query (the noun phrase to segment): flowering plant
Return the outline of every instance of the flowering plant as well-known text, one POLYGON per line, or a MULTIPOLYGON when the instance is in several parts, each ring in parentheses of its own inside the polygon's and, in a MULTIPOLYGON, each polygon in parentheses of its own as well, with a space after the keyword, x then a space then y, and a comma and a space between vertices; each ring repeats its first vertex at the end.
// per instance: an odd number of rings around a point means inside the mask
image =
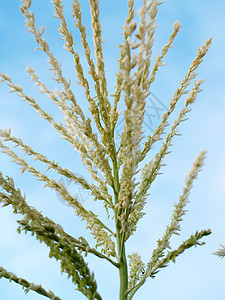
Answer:
MULTIPOLYGON (((76 215, 86 222, 87 227, 97 243, 93 246, 83 237, 74 237, 65 232, 61 226, 45 216, 26 202, 25 198, 15 186, 13 179, 0 173, 0 184, 2 188, 0 200, 3 206, 11 205, 16 213, 25 216, 19 222, 18 232, 29 231, 50 248, 49 256, 60 261, 61 271, 67 273, 80 292, 89 299, 102 299, 93 273, 89 268, 84 258, 88 253, 105 260, 118 270, 120 281, 119 300, 131 299, 149 277, 154 278, 161 268, 167 266, 170 261, 175 261, 178 256, 190 247, 205 244, 199 240, 211 233, 209 229, 197 231, 176 249, 171 250, 170 239, 175 234, 179 234, 180 226, 193 182, 202 166, 205 158, 205 151, 200 151, 186 179, 182 194, 175 205, 171 221, 148 262, 144 263, 137 253, 126 255, 126 242, 136 231, 138 222, 145 214, 144 210, 149 190, 154 180, 160 173, 164 158, 168 154, 174 136, 178 135, 178 127, 186 118, 200 90, 203 80, 195 81, 190 93, 187 89, 196 76, 196 70, 202 61, 211 44, 211 39, 207 40, 203 46, 198 49, 197 54, 183 80, 171 99, 168 110, 163 114, 161 122, 151 135, 147 136, 142 146, 143 124, 146 111, 146 102, 150 94, 150 88, 155 79, 158 71, 181 26, 179 22, 175 22, 171 36, 154 61, 150 71, 158 7, 161 3, 156 0, 149 1, 145 0, 139 14, 140 19, 138 24, 135 17, 134 0, 128 0, 128 16, 123 27, 124 44, 119 45, 121 53, 119 62, 114 95, 109 95, 105 71, 98 0, 89 0, 90 6, 95 54, 95 63, 92 57, 85 27, 82 20, 81 5, 78 0, 73 0, 72 11, 74 23, 80 34, 89 73, 94 83, 94 97, 79 55, 75 50, 73 34, 69 31, 64 15, 62 0, 53 0, 55 15, 61 22, 59 32, 65 43, 64 48, 72 54, 78 82, 83 88, 92 118, 87 118, 79 105, 70 82, 64 77, 60 63, 51 51, 47 41, 43 38, 45 27, 36 26, 34 14, 30 10, 32 0, 22 0, 21 11, 25 18, 27 28, 34 36, 40 50, 46 54, 55 80, 62 89, 50 90, 39 78, 34 70, 28 66, 27 71, 35 85, 60 108, 64 116, 65 125, 56 122, 50 114, 44 111, 32 97, 25 93, 23 87, 15 84, 9 75, 0 73, 0 79, 8 84, 11 92, 15 92, 45 119, 78 151, 85 166, 90 173, 93 180, 91 184, 71 171, 62 167, 56 162, 49 159, 26 144, 19 138, 12 136, 11 130, 0 130, 0 150, 10 156, 21 168, 22 172, 28 171, 58 193, 74 210, 76 215), (87 210, 77 198, 71 194, 63 183, 57 182, 27 163, 25 159, 18 156, 2 141, 9 141, 20 147, 27 154, 47 165, 47 171, 51 169, 75 183, 79 183, 83 189, 90 191, 94 201, 102 201, 108 217, 114 219, 114 229, 104 223, 94 212, 87 210), (118 105, 123 97, 126 108, 124 112, 124 125, 118 147, 115 142, 115 128, 119 118, 118 105), (168 132, 169 119, 181 97, 188 93, 182 109, 168 132), (157 154, 149 159, 149 153, 155 144, 163 140, 163 134, 167 134, 157 154), (141 176, 141 183, 137 182, 137 174, 141 176), (140 164, 145 161, 144 167, 140 164)), ((21 285, 27 291, 32 290, 51 299, 61 299, 51 292, 0 267, 0 275, 21 285)))

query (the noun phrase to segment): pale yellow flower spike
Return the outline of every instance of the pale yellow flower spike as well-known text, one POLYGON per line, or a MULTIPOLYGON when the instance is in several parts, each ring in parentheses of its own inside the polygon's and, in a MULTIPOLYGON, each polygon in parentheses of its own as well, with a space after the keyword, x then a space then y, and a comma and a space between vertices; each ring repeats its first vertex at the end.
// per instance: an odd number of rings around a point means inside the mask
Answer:
POLYGON ((67 124, 66 124, 68 131, 68 133, 72 136, 74 136, 74 127, 76 123, 76 128, 83 128, 82 123, 78 118, 72 106, 68 106, 66 102, 66 98, 62 91, 57 90, 57 89, 53 92, 47 88, 45 84, 38 79, 40 78, 36 75, 35 70, 31 69, 29 65, 28 65, 26 69, 27 73, 30 75, 31 79, 35 84, 35 85, 40 87, 40 92, 45 94, 49 99, 53 100, 57 107, 59 107, 64 115, 64 118, 67 124))
MULTIPOLYGON (((116 84, 115 86, 116 90, 113 96, 114 98, 114 105, 110 113, 110 117, 111 129, 114 130, 115 128, 116 123, 118 119, 119 114, 118 113, 118 109, 117 107, 120 100, 122 89, 123 79, 124 79, 122 70, 123 64, 123 60, 127 52, 123 51, 122 45, 120 45, 121 49, 121 56, 119 60, 118 61, 119 65, 119 69, 117 74, 116 75, 116 84)), ((126 18, 126 22, 125 23, 124 28, 128 28, 128 35, 132 34, 136 28, 136 22, 132 22, 135 16, 134 4, 134 0, 128 0, 128 8, 129 6, 128 18, 126 18)))
POLYGON ((103 44, 101 26, 99 16, 99 1, 97 0, 89 0, 92 21, 93 39, 95 51, 95 55, 97 63, 97 72, 100 83, 100 90, 102 95, 103 96, 98 99, 98 102, 102 118, 105 125, 108 130, 109 133, 111 129, 110 123, 109 114, 111 107, 110 103, 108 99, 107 80, 106 81, 105 71, 104 60, 102 42, 103 44))
POLYGON ((190 68, 184 79, 181 82, 181 86, 176 91, 172 99, 171 98, 170 106, 169 110, 163 115, 161 124, 160 124, 154 132, 152 136, 150 134, 148 137, 143 150, 142 151, 139 161, 141 161, 144 159, 154 143, 158 140, 160 140, 162 134, 163 134, 164 130, 168 125, 167 121, 169 117, 175 108, 176 105, 181 96, 185 94, 188 86, 191 82, 196 76, 195 70, 196 70, 202 61, 210 46, 212 42, 212 39, 207 39, 205 43, 202 47, 198 49, 196 58, 192 63, 190 68))
POLYGON ((142 172, 141 182, 138 188, 138 192, 135 196, 135 200, 133 205, 133 209, 129 219, 130 226, 132 235, 136 229, 137 222, 143 217, 144 213, 143 209, 146 203, 146 199, 148 195, 147 193, 152 183, 155 179, 157 175, 159 175, 160 168, 165 165, 161 162, 165 156, 170 153, 168 149, 171 145, 172 139, 177 133, 177 128, 180 124, 182 122, 186 120, 186 114, 191 111, 190 105, 196 100, 197 94, 201 91, 200 86, 203 82, 203 80, 198 80, 200 81, 195 82, 195 86, 190 93, 185 102, 185 106, 181 110, 170 131, 167 135, 164 143, 159 151, 155 156, 154 160, 152 159, 143 167, 142 172))
POLYGON ((199 155, 197 156, 191 169, 185 180, 185 187, 183 188, 183 192, 179 199, 178 203, 174 205, 175 208, 172 216, 170 225, 166 229, 165 233, 162 239, 157 240, 158 247, 155 249, 153 251, 152 257, 148 264, 148 271, 155 267, 160 257, 165 254, 165 250, 170 248, 170 240, 173 234, 178 235, 180 230, 180 222, 183 220, 182 217, 186 212, 185 207, 189 201, 188 199, 193 183, 202 167, 203 166, 206 152, 201 150, 199 155))
POLYGON ((153 66, 152 69, 150 77, 149 86, 150 86, 153 81, 154 83, 156 73, 159 69, 159 67, 163 65, 163 59, 167 53, 169 49, 172 45, 174 41, 174 40, 177 35, 179 31, 182 26, 181 25, 177 20, 173 25, 174 29, 173 33, 171 35, 169 40, 165 46, 163 46, 162 50, 161 55, 158 54, 156 58, 153 66))

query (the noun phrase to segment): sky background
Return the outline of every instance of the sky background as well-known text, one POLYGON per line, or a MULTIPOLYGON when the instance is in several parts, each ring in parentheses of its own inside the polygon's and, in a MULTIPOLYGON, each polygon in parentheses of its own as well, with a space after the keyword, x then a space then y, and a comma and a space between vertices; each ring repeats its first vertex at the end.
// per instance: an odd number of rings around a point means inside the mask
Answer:
MULTIPOLYGON (((181 235, 172 239, 171 244, 174 249, 197 230, 210 228, 213 234, 203 239, 207 245, 189 249, 166 268, 161 270, 154 280, 149 278, 145 284, 138 292, 135 299, 176 300, 225 299, 224 279, 225 275, 225 261, 211 254, 217 250, 220 244, 225 244, 225 161, 224 157, 225 143, 225 61, 224 57, 225 45, 224 31, 225 25, 225 2, 202 0, 179 1, 171 0, 160 6, 157 20, 156 39, 153 51, 153 60, 169 38, 174 21, 179 20, 183 26, 165 60, 167 64, 159 70, 151 91, 158 99, 151 96, 147 103, 148 113, 145 123, 146 134, 151 134, 153 129, 160 121, 158 112, 162 115, 196 55, 198 47, 203 45, 207 38, 212 37, 213 43, 198 71, 198 78, 204 79, 203 90, 199 95, 188 120, 180 127, 181 136, 174 139, 171 154, 163 161, 168 165, 162 168, 163 173, 153 183, 145 210, 147 214, 140 222, 135 236, 132 236, 127 244, 127 253, 138 252, 142 257, 144 262, 148 262, 157 240, 161 238, 170 219, 174 205, 181 193, 185 178, 201 148, 207 150, 205 165, 194 184, 186 214, 181 226, 182 230, 181 235), (159 109, 150 108, 154 104, 159 109)), ((48 249, 29 234, 17 234, 17 220, 23 217, 13 215, 11 207, 0 207, 0 265, 19 276, 53 291, 58 296, 65 300, 74 298, 78 300, 86 299, 80 292, 74 292, 74 287, 65 274, 61 275, 58 261, 48 258, 48 249)), ((33 96, 43 109, 50 113, 57 122, 62 121, 58 108, 42 95, 38 93, 38 88, 33 85, 25 71, 27 64, 36 70, 40 79, 54 89, 57 84, 50 79, 51 75, 46 62, 46 56, 38 50, 34 51, 37 46, 32 35, 26 31, 22 14, 19 9, 20 0, 9 0, 1 2, 0 11, 0 32, 1 36, 0 57, 0 72, 10 74, 14 83, 22 84, 25 92, 33 96)), ((50 159, 59 162, 61 166, 81 175, 90 183, 91 179, 81 162, 79 156, 67 141, 63 140, 58 132, 31 107, 15 94, 9 93, 5 83, 0 84, 0 129, 11 128, 14 136, 22 138, 23 142, 50 159)), ((0 153, 0 169, 3 175, 13 177, 17 188, 26 193, 27 202, 58 223, 62 225, 65 231, 77 237, 82 236, 88 239, 90 235, 85 231, 85 222, 80 222, 74 213, 54 191, 48 188, 43 188, 44 183, 38 181, 29 173, 20 174, 20 169, 6 154, 0 153)), ((127 1, 116 0, 112 1, 102 0, 100 5, 103 30, 105 63, 109 89, 112 94, 115 82, 116 62, 120 54, 117 44, 122 43, 121 27, 127 15, 127 1)), ((37 25, 47 25, 45 36, 56 57, 63 60, 63 70, 66 77, 71 78, 75 93, 83 110, 88 114, 87 105, 81 88, 77 87, 72 57, 62 47, 64 42, 58 39, 58 20, 53 17, 53 3, 45 0, 32 0, 32 9, 35 13, 37 25)), ((91 269, 95 271, 99 291, 103 299, 114 300, 118 298, 118 273, 107 263, 89 255, 87 260, 91 269)), ((17 299, 40 299, 41 296, 32 291, 26 296, 20 286, 3 278, 0 282, 0 300, 17 299)), ((90 195, 66 182, 70 191, 78 196, 83 205, 99 214, 100 219, 105 217, 100 203, 93 203, 90 195)), ((65 4, 65 15, 74 34, 74 40, 83 63, 84 59, 78 31, 74 30, 71 15, 72 0, 67 0, 65 4)), ((83 18, 92 47, 91 36, 90 15, 88 1, 82 0, 83 18)), ((20 149, 15 148, 15 152, 26 159, 30 164, 44 172, 45 166, 29 157, 23 155, 20 149)), ((61 176, 48 171, 49 177, 62 181, 61 176)), ((176 117, 182 107, 183 97, 172 117, 176 117)), ((136 1, 136 7, 140 8, 143 1, 136 1)), ((117 136, 121 129, 117 126, 117 136)), ((11 143, 4 143, 11 147, 11 143)))

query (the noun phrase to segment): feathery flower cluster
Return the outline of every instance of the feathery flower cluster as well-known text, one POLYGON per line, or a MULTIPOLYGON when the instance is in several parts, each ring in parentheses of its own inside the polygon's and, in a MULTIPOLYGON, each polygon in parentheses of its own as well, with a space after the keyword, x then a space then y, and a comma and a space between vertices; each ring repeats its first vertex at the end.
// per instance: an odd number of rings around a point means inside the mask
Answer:
MULTIPOLYGON (((46 217, 26 202, 19 189, 15 188, 13 179, 0 173, 0 201, 3 206, 12 206, 14 213, 23 215, 23 219, 19 221, 18 232, 24 231, 36 236, 39 241, 45 243, 50 249, 49 256, 60 261, 61 271, 67 274, 80 292, 88 299, 103 299, 98 291, 94 274, 84 260, 88 253, 105 260, 118 269, 120 280, 119 300, 130 300, 149 277, 154 278, 161 268, 165 267, 187 249, 193 246, 205 244, 199 239, 210 234, 211 230, 202 230, 192 235, 175 250, 171 250, 170 239, 174 234, 178 234, 193 183, 204 162, 205 152, 201 151, 186 179, 182 194, 175 206, 171 221, 148 262, 144 263, 137 253, 127 255, 130 261, 128 266, 126 251, 126 242, 136 231, 138 222, 145 214, 144 210, 150 187, 164 165, 164 158, 170 153, 169 149, 181 123, 185 121, 200 90, 202 80, 195 81, 192 89, 186 99, 184 105, 167 134, 157 154, 153 157, 147 156, 155 143, 162 140, 169 123, 169 119, 181 97, 188 93, 187 88, 196 77, 196 70, 202 61, 211 44, 211 38, 197 51, 197 56, 170 102, 170 107, 162 117, 162 121, 153 134, 149 135, 142 146, 141 143, 144 138, 143 124, 146 113, 146 102, 150 93, 151 84, 155 81, 157 73, 164 64, 164 58, 171 47, 181 27, 180 23, 176 20, 170 38, 152 63, 152 50, 155 38, 156 20, 158 7, 161 3, 157 0, 143 0, 143 5, 139 12, 139 23, 135 17, 134 0, 128 0, 128 14, 123 27, 124 43, 119 45, 120 55, 114 95, 110 95, 114 102, 110 103, 103 51, 103 41, 98 0, 89 0, 90 8, 95 60, 92 56, 87 36, 86 28, 82 20, 81 4, 79 0, 73 0, 72 9, 73 22, 80 35, 89 73, 94 84, 94 91, 91 91, 91 85, 81 62, 80 55, 76 50, 73 33, 69 31, 63 8, 63 0, 52 0, 55 17, 60 21, 59 33, 64 42, 64 49, 72 55, 78 83, 82 87, 92 119, 86 117, 77 100, 70 81, 63 76, 62 63, 55 57, 44 37, 46 27, 36 26, 34 14, 30 9, 32 0, 21 0, 21 11, 24 16, 27 29, 34 37, 40 50, 46 54, 57 88, 53 92, 41 80, 34 69, 28 66, 26 70, 34 84, 39 87, 40 91, 61 110, 65 124, 55 122, 52 116, 41 108, 34 98, 26 93, 21 85, 15 84, 9 75, 0 73, 0 82, 5 82, 13 92, 29 104, 61 134, 73 147, 80 154, 82 162, 90 173, 93 182, 89 183, 82 177, 52 161, 26 144, 19 138, 12 136, 10 129, 0 130, 0 150, 12 158, 14 162, 20 166, 22 172, 28 171, 39 180, 45 182, 45 186, 57 191, 60 195, 73 209, 76 215, 85 222, 96 242, 93 247, 84 237, 72 237, 64 231, 61 225, 46 217), (46 166, 46 172, 51 169, 91 192, 94 201, 102 201, 108 217, 115 220, 114 228, 103 222, 96 213, 86 209, 75 196, 71 195, 64 184, 58 183, 31 165, 4 144, 8 141, 46 166), (124 126, 118 148, 115 143, 115 127, 119 118, 118 106, 123 96, 126 109, 124 111, 124 126), (139 164, 147 158, 147 162, 142 168, 139 164), (139 171, 141 175, 141 183, 138 182, 139 171)), ((21 285, 27 292, 32 290, 53 300, 58 300, 54 293, 15 275, 0 267, 0 275, 21 285)), ((225 256, 224 246, 216 255, 225 256)))

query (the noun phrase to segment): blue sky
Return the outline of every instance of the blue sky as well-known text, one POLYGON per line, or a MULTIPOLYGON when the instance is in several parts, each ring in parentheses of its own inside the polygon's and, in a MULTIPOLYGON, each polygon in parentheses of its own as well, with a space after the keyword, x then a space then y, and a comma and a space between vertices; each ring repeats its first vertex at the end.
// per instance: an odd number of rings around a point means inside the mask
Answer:
MULTIPOLYGON (((158 177, 152 186, 146 209, 147 214, 140 222, 135 236, 130 239, 127 246, 127 253, 138 252, 147 263, 156 244, 156 240, 161 237, 170 219, 174 204, 178 199, 182 189, 185 177, 200 149, 208 150, 205 165, 194 185, 187 208, 188 212, 184 218, 181 235, 171 240, 174 248, 198 229, 210 228, 213 234, 205 239, 206 245, 188 250, 166 268, 158 273, 155 280, 149 279, 136 295, 136 299, 177 300, 224 299, 225 295, 224 279, 225 269, 225 261, 211 254, 218 249, 220 243, 225 245, 225 162, 224 158, 225 140, 225 60, 223 56, 225 49, 225 41, 223 29, 225 25, 224 13, 225 9, 225 1, 180 1, 170 0, 160 6, 157 22, 156 39, 154 47, 153 60, 168 39, 174 22, 179 19, 183 26, 172 48, 166 58, 167 65, 161 68, 151 90, 161 102, 155 102, 162 110, 169 102, 196 55, 198 46, 202 46, 207 38, 213 37, 213 44, 198 71, 199 77, 205 80, 202 91, 193 107, 188 119, 180 128, 181 136, 174 139, 171 153, 165 160, 167 166, 163 168, 163 174, 158 177)), ((60 274, 59 264, 53 259, 48 259, 48 249, 29 235, 17 234, 17 216, 13 215, 10 207, 0 208, 0 265, 20 276, 54 291, 57 295, 65 300, 73 298, 80 300, 85 299, 79 292, 75 292, 72 283, 60 274)), ((23 17, 19 9, 20 1, 10 0, 2 2, 0 9, 0 31, 1 35, 0 58, 0 72, 9 74, 15 83, 23 85, 25 91, 36 99, 41 106, 54 116, 56 120, 61 121, 61 115, 53 104, 38 93, 38 89, 31 82, 25 71, 27 64, 36 69, 39 77, 54 89, 56 84, 51 80, 45 55, 39 51, 32 50, 37 46, 32 35, 25 30, 23 17)), ((64 167, 82 175, 90 182, 90 177, 81 162, 79 156, 65 140, 27 104, 14 94, 9 94, 5 84, 1 82, 0 89, 1 108, 0 113, 0 129, 11 128, 14 136, 19 137, 35 150, 58 162, 64 167)), ((0 169, 3 174, 13 177, 16 186, 26 193, 28 203, 40 210, 56 222, 62 224, 65 230, 76 237, 82 236, 89 237, 85 230, 85 223, 80 221, 69 207, 51 190, 47 188, 43 189, 43 183, 38 181, 29 173, 20 174, 19 168, 7 155, 0 153, 0 169)), ((118 43, 122 43, 121 27, 127 14, 126 1, 117 0, 111 1, 102 0, 100 5, 103 28, 105 62, 109 88, 112 94, 115 81, 116 61, 119 57, 118 43)), ((64 41, 58 40, 58 20, 52 16, 53 6, 50 1, 33 0, 32 9, 35 13, 38 25, 47 25, 45 36, 58 59, 63 58, 63 73, 76 82, 72 58, 62 47, 64 41)), ((106 263, 89 255, 87 260, 91 269, 95 270, 95 275, 98 282, 99 291, 104 299, 111 300, 117 299, 118 285, 117 272, 106 263)), ((21 287, 2 278, 0 284, 0 300, 17 299, 41 299, 38 294, 31 292, 25 295, 21 287)), ((72 192, 78 194, 84 205, 98 213, 104 219, 100 204, 92 203, 90 195, 84 193, 76 187, 69 186, 72 192)), ((90 16, 88 2, 84 0, 82 4, 84 21, 87 26, 87 31, 91 40, 90 16)), ((83 109, 87 112, 87 107, 81 89, 76 87, 75 92, 83 109)), ((65 5, 65 13, 72 31, 72 22, 70 14, 72 1, 68 0, 65 5)), ((156 126, 159 121, 156 111, 152 110, 151 122, 146 118, 146 125, 156 126)), ((43 171, 46 169, 40 163, 33 162, 32 158, 23 156, 29 163, 43 171)), ((82 51, 78 33, 74 30, 77 51, 82 51)), ((60 180, 60 176, 50 172, 51 177, 60 180)), ((182 106, 182 100, 174 114, 178 113, 182 106)), ((24 156, 19 149, 14 149, 18 155, 24 156)), ((142 1, 136 1, 136 8, 140 7, 142 1)))

